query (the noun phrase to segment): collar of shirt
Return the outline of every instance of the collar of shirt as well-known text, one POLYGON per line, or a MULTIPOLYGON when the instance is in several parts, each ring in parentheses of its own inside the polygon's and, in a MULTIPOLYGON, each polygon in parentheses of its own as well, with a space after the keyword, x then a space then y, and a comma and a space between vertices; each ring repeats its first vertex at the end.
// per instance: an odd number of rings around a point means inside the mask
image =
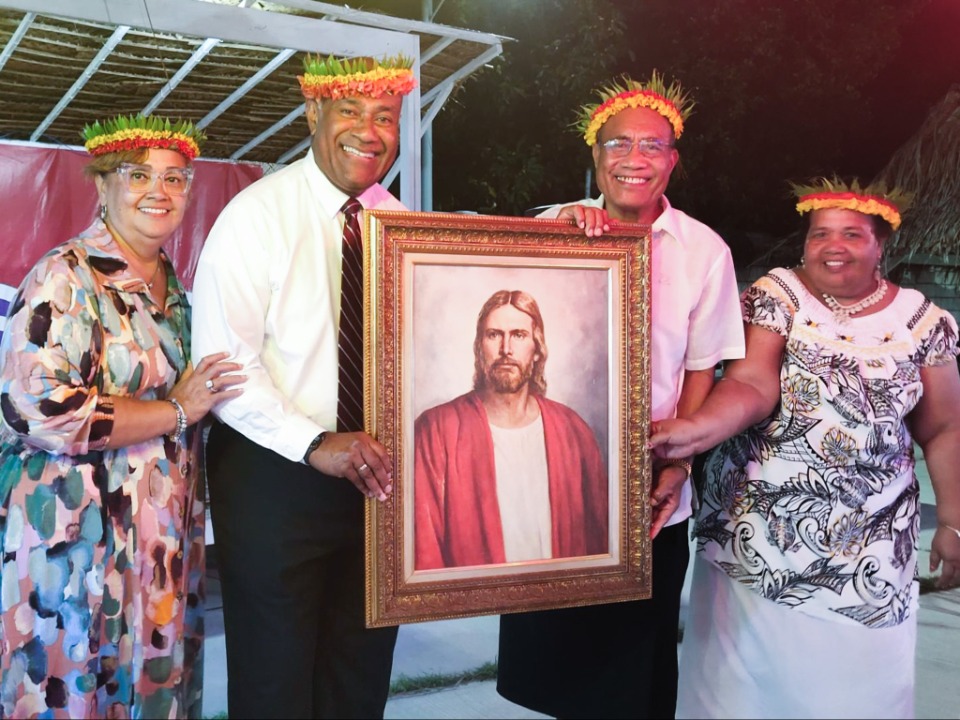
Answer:
POLYGON ((660 215, 654 222, 652 228, 652 233, 673 238, 683 247, 687 246, 689 241, 686 238, 680 226, 677 214, 666 196, 662 196, 663 210, 660 215))
POLYGON ((312 194, 316 199, 326 216, 334 219, 340 211, 349 196, 334 185, 318 166, 311 147, 304 159, 303 170, 312 194))
MULTIPOLYGON (((126 292, 143 292, 146 285, 144 280, 132 272, 116 240, 102 221, 98 219, 90 228, 79 236, 86 246, 88 261, 100 277, 102 285, 126 292)), ((161 247, 159 257, 164 266, 168 280, 175 273, 172 265, 164 250, 161 247)), ((181 292, 179 286, 176 292, 169 296, 167 306, 181 303, 181 292)))
MULTIPOLYGON (((651 233, 658 238, 670 237, 676 240, 682 247, 686 247, 688 243, 682 230, 676 212, 665 195, 662 198, 663 209, 661 213, 651 226, 651 233)), ((601 193, 596 200, 590 200, 582 201, 582 204, 589 204, 601 208, 605 207, 605 198, 601 193)))
MULTIPOLYGON (((304 159, 303 168, 307 181, 312 193, 327 216, 333 219, 339 213, 349 196, 334 185, 318 166, 311 148, 304 159)), ((378 182, 366 189, 356 197, 365 209, 376 207, 383 202, 384 198, 393 198, 378 182)))

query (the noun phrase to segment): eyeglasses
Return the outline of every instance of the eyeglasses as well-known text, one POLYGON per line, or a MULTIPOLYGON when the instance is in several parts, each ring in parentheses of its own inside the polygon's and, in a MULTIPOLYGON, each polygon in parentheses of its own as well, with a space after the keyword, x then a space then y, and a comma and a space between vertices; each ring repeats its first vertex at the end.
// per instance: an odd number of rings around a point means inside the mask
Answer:
POLYGON ((604 150, 613 157, 625 157, 630 154, 635 146, 643 156, 650 158, 660 157, 673 147, 673 144, 656 138, 642 138, 634 141, 626 138, 614 138, 600 144, 604 150))
POLYGON ((155 185, 156 179, 160 178, 162 190, 169 195, 176 196, 182 196, 188 192, 193 176, 193 168, 171 168, 161 171, 154 171, 149 167, 124 163, 116 169, 117 174, 124 180, 126 188, 132 192, 149 192, 155 185))

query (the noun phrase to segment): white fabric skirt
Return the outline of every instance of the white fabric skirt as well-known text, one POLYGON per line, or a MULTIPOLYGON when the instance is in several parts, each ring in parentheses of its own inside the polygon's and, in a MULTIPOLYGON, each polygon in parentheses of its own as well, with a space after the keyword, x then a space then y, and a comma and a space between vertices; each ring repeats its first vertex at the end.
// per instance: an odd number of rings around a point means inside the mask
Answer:
POLYGON ((694 564, 689 606, 680 654, 677 718, 913 718, 917 620, 915 611, 910 619, 893 628, 874 629, 831 622, 780 606, 739 584, 697 554, 694 564))

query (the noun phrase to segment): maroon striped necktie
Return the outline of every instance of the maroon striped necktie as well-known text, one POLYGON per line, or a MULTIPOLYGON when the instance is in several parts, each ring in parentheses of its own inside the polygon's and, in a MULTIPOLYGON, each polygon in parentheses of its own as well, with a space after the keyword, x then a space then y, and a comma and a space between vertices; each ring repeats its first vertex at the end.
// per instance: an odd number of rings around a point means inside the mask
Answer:
POLYGON ((363 400, 363 243, 359 217, 362 206, 359 201, 350 197, 342 208, 345 220, 343 229, 341 299, 340 320, 338 346, 339 350, 339 375, 337 425, 340 432, 364 431, 363 400))

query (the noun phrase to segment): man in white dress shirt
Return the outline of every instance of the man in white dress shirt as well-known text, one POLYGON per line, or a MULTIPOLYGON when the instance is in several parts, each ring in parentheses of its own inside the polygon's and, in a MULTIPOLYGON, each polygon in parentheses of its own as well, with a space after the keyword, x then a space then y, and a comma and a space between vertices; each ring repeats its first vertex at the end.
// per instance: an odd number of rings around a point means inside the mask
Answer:
MULTIPOLYGON (((671 206, 664 193, 679 156, 675 146, 693 104, 676 81, 667 87, 656 71, 647 83, 624 78, 598 91, 599 103, 583 106, 579 127, 592 151, 601 197, 549 209, 540 216, 567 218, 577 223, 589 238, 601 235, 613 220, 651 225, 651 420, 690 415, 700 406, 713 385, 715 365, 721 360, 744 357, 744 339, 737 286, 730 250, 712 229, 671 206)), ((501 616, 497 691, 514 702, 556 717, 673 718, 675 711, 677 684, 677 634, 681 592, 689 556, 687 526, 692 510, 691 461, 686 460, 655 464, 652 488, 652 597, 646 600, 501 616)))
POLYGON ((416 83, 408 60, 308 58, 300 80, 312 142, 308 155, 239 192, 220 215, 201 253, 194 283, 193 348, 200 358, 212 347, 229 349, 248 377, 241 396, 221 404, 207 446, 213 530, 224 605, 228 676, 228 712, 231 718, 383 717, 397 628, 366 630, 364 619, 364 497, 385 499, 392 489, 392 463, 383 446, 358 427, 338 427, 338 385, 342 354, 337 343, 341 304, 341 256, 346 249, 345 210, 354 197, 365 208, 405 209, 379 183, 397 156, 402 98, 416 83))

